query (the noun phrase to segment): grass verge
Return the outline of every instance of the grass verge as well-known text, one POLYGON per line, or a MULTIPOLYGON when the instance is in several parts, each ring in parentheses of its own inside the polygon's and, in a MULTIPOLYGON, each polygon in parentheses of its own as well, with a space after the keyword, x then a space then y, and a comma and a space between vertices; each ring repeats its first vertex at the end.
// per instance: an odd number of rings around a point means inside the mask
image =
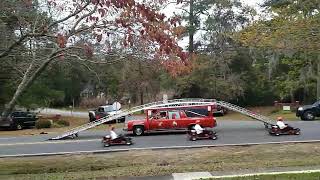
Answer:
POLYGON ((167 175, 176 172, 209 171, 230 172, 234 171, 249 170, 253 172, 259 169, 291 167, 307 167, 318 166, 320 163, 320 143, 312 143, 308 144, 264 145, 234 147, 222 147, 176 150, 161 150, 155 151, 149 150, 90 155, 72 155, 41 157, 17 158, 4 158, 0 159, 0 179, 43 179, 47 180, 60 179, 88 179, 129 176, 152 176, 167 175))
MULTIPOLYGON (((275 107, 270 106, 266 107, 257 107, 247 108, 253 112, 269 117, 272 119, 276 120, 279 116, 283 117, 286 120, 301 120, 296 116, 295 112, 287 111, 280 110, 275 107)), ((250 117, 243 115, 237 112, 229 111, 225 116, 221 116, 217 117, 219 121, 220 120, 252 120, 250 117)))
MULTIPOLYGON (((3 136, 23 136, 38 135, 44 132, 49 134, 56 133, 61 133, 66 131, 70 129, 84 124, 89 122, 87 118, 73 117, 63 116, 61 119, 68 121, 70 124, 70 126, 60 127, 61 128, 56 127, 45 129, 40 129, 32 128, 20 130, 1 130, 0 133, 0 137, 3 136)), ((109 128, 109 125, 107 124, 103 124, 101 125, 96 127, 89 130, 106 130, 106 132, 109 128)), ((117 123, 112 125, 116 128, 122 128, 124 127, 124 123, 117 123)))

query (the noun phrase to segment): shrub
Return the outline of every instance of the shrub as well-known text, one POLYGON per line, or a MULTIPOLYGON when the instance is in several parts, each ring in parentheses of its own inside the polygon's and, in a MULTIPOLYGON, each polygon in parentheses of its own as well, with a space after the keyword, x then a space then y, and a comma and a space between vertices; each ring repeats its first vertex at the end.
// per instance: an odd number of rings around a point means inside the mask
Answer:
POLYGON ((55 121, 56 124, 63 126, 70 126, 70 122, 62 119, 55 121))
POLYGON ((52 120, 46 119, 41 119, 35 122, 37 123, 35 125, 37 129, 46 128, 51 128, 52 122, 52 120))

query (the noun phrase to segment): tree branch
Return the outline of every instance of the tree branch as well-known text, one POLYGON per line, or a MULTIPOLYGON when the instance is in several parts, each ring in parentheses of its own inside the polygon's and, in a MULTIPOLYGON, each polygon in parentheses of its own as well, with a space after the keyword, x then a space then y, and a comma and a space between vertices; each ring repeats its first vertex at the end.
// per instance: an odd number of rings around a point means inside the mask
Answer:
POLYGON ((52 23, 48 26, 48 30, 49 29, 54 26, 71 18, 82 12, 91 2, 90 0, 87 0, 87 2, 83 7, 71 14, 66 17, 56 21, 52 23))
POLYGON ((95 11, 96 13, 96 11, 98 7, 99 1, 98 2, 95 6, 93 10, 79 18, 71 29, 70 31, 72 35, 73 33, 80 22, 85 18, 92 15, 95 11))

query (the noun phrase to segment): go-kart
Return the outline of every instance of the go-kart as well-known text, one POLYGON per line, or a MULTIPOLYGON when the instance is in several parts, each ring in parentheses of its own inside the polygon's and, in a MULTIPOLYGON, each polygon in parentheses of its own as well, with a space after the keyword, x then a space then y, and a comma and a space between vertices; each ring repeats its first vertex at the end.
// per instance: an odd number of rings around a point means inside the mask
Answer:
POLYGON ((104 136, 102 140, 102 143, 104 147, 107 147, 111 145, 131 145, 133 144, 132 139, 133 138, 122 135, 119 135, 119 137, 115 139, 112 140, 110 135, 106 135, 108 136, 104 136))
POLYGON ((290 126, 287 124, 285 125, 288 126, 284 129, 280 129, 279 126, 275 125, 271 126, 271 128, 269 128, 269 134, 272 135, 278 136, 283 135, 300 135, 300 129, 298 128, 294 128, 290 126))
POLYGON ((216 140, 218 138, 216 134, 216 132, 213 132, 215 131, 205 129, 201 134, 197 134, 196 131, 197 130, 192 129, 188 131, 188 139, 192 141, 195 141, 199 139, 207 139, 216 140))

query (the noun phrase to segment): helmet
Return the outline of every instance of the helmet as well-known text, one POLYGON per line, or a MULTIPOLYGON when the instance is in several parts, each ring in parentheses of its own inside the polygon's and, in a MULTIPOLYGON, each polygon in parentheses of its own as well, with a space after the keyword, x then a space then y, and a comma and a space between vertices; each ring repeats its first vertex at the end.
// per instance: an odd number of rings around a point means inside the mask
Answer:
POLYGON ((282 121, 284 119, 282 117, 278 117, 277 119, 278 121, 282 121))

